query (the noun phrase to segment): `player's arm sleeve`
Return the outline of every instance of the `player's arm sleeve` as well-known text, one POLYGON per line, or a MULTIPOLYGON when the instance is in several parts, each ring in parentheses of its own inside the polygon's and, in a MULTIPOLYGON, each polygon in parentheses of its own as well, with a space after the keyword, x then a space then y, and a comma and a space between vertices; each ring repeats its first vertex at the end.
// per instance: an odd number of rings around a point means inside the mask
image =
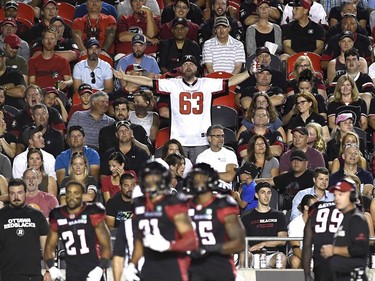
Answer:
POLYGON ((113 249, 113 256, 117 256, 124 257, 125 255, 125 250, 127 242, 125 232, 125 224, 123 221, 119 227, 118 227, 116 235, 116 238, 113 249))
POLYGON ((313 232, 311 226, 311 219, 309 218, 306 223, 304 230, 303 242, 302 257, 302 268, 303 266, 305 276, 310 275, 311 269, 312 246, 313 236, 313 232))
POLYGON ((358 216, 354 215, 351 221, 351 223, 349 227, 350 231, 349 233, 351 242, 348 246, 348 251, 351 257, 361 257, 366 256, 368 252, 369 240, 369 231, 367 223, 363 217, 358 216))

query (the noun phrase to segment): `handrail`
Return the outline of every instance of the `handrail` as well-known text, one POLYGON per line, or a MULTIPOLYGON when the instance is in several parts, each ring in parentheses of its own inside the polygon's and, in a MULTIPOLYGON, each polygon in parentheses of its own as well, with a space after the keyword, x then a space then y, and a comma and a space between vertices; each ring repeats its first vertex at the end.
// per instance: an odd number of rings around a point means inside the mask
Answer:
MULTIPOLYGON (((249 247, 248 242, 251 241, 303 241, 303 237, 282 237, 262 236, 248 236, 246 237, 245 238, 245 267, 249 266, 248 265, 249 257, 249 247)), ((375 236, 371 236, 373 237, 369 237, 369 240, 374 240, 375 242, 375 236)))

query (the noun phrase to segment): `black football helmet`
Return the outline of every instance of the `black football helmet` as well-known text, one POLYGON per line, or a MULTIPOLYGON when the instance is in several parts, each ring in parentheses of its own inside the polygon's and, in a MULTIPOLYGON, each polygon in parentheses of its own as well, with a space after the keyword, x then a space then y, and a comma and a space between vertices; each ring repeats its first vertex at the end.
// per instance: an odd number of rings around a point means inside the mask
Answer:
POLYGON ((208 191, 215 191, 219 189, 219 176, 217 172, 210 165, 206 163, 198 163, 200 164, 195 164, 192 169, 188 176, 188 178, 186 183, 186 187, 191 193, 195 194, 199 194, 204 193, 208 191), (195 180, 195 176, 199 174, 207 176, 207 179, 201 182, 197 182, 197 180, 195 180))
POLYGON ((166 193, 170 188, 171 176, 170 171, 166 169, 163 165, 156 161, 152 161, 145 164, 139 174, 139 185, 141 190, 144 194, 149 193, 153 195, 161 194, 162 193, 166 193), (154 179, 156 180, 150 179, 146 181, 146 177, 150 175, 155 175, 158 177, 154 179))

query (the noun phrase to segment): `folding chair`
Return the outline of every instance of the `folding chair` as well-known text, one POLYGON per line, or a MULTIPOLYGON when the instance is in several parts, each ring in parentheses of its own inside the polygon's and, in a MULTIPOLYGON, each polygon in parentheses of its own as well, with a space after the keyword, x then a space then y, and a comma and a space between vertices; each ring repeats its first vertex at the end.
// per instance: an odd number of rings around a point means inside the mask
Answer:
POLYGON ((10 105, 3 105, 3 109, 8 112, 15 116, 19 111, 17 108, 10 105))
POLYGON ((73 20, 76 8, 72 5, 68 3, 64 2, 59 2, 57 3, 58 7, 58 15, 61 16, 68 25, 71 25, 73 20))
POLYGON ((155 142, 155 148, 156 150, 164 145, 170 138, 170 129, 169 127, 165 127, 167 128, 160 129, 157 134, 157 136, 155 142))
POLYGON ((238 116, 237 111, 232 108, 226 106, 220 105, 216 105, 218 106, 212 106, 211 112, 212 118, 212 124, 217 125, 215 124, 219 124, 224 127, 228 128, 235 132, 237 131, 238 127, 238 116))
POLYGON ((30 5, 20 2, 18 4, 17 20, 19 20, 22 18, 27 20, 31 23, 33 24, 34 22, 34 16, 35 18, 34 10, 30 5))
POLYGON ((293 73, 294 66, 296 61, 300 56, 304 55, 309 57, 312 63, 315 72, 321 72, 320 59, 321 58, 318 54, 310 52, 299 52, 289 57, 287 61, 287 71, 286 76, 287 78, 292 71, 293 73))
MULTIPOLYGON (((217 71, 219 72, 215 72, 205 75, 205 76, 209 78, 216 78, 227 79, 233 76, 231 73, 226 72, 222 71, 217 71)), ((231 86, 230 89, 231 91, 235 91, 236 86, 231 86)))

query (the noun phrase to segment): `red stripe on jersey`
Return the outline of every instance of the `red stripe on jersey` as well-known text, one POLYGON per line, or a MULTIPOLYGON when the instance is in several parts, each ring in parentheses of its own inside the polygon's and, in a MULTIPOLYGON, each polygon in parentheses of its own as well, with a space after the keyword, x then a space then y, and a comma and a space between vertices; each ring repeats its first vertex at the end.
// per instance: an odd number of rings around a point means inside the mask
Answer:
POLYGON ((239 207, 237 206, 232 206, 228 207, 222 208, 217 211, 217 216, 220 222, 224 224, 224 218, 229 215, 238 215, 240 214, 239 207))
POLYGON ((56 232, 58 231, 58 227, 57 220, 55 219, 50 219, 49 222, 51 229, 56 232))
POLYGON ((167 215, 169 219, 173 222, 174 220, 175 215, 179 214, 180 213, 186 213, 186 215, 188 211, 188 207, 187 204, 186 204, 180 203, 182 204, 177 204, 170 206, 165 206, 166 215, 167 215))
MULTIPOLYGON (((215 97, 218 95, 224 95, 229 93, 229 80, 227 79, 223 79, 222 82, 222 90, 214 92, 212 92, 212 96, 216 96, 215 97)), ((211 79, 216 79, 214 78, 213 78, 211 79)))
POLYGON ((105 219, 105 213, 97 213, 95 214, 91 214, 90 217, 92 224, 93 227, 95 228, 99 223, 105 219))
POLYGON ((157 79, 155 80, 153 80, 153 87, 155 91, 155 94, 162 95, 170 95, 170 92, 168 92, 160 91, 159 86, 159 80, 157 79))
POLYGON ((186 255, 185 255, 182 254, 177 257, 177 261, 180 271, 182 280, 184 281, 188 281, 188 270, 190 263, 190 258, 186 255))

